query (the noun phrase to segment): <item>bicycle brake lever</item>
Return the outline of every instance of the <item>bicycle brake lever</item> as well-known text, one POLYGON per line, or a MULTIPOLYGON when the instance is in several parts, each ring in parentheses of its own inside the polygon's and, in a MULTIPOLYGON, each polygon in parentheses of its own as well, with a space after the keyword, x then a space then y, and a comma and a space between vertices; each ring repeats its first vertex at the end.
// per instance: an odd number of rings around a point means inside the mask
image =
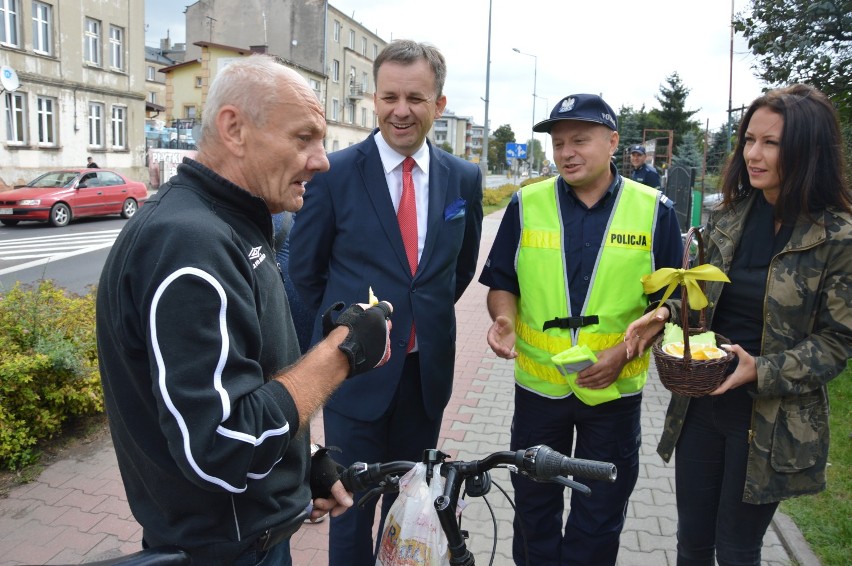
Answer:
POLYGON ((570 479, 558 475, 542 481, 553 482, 562 485, 580 493, 587 497, 591 495, 591 490, 588 486, 570 479))
POLYGON ((364 509, 367 503, 373 499, 375 499, 384 492, 384 487, 377 487, 372 489, 367 492, 359 499, 358 504, 358 508, 364 509))

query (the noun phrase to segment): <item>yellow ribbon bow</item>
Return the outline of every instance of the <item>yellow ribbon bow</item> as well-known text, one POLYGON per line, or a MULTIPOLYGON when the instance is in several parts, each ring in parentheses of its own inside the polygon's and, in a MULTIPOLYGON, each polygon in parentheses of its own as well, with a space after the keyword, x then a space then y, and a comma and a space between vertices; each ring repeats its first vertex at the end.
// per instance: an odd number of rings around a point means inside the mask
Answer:
POLYGON ((678 285, 685 285, 687 291, 689 307, 694 310, 699 310, 707 306, 708 300, 702 291, 698 282, 700 280, 730 282, 729 278, 718 267, 708 264, 703 264, 690 269, 661 268, 649 275, 643 276, 641 280, 645 293, 650 294, 657 291, 665 286, 668 286, 660 302, 661 305, 668 299, 678 285))

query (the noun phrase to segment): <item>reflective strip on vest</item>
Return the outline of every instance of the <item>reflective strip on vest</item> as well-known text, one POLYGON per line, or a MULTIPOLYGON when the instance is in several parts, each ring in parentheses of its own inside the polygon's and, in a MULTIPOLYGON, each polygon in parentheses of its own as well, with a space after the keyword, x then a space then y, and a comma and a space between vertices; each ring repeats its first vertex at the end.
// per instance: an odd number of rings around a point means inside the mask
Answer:
MULTIPOLYGON (((577 344, 586 344, 596 353, 623 342, 623 333, 629 323, 642 315, 648 303, 640 281, 642 276, 653 272, 652 238, 656 223, 659 192, 624 178, 596 261, 582 313, 569 313, 570 297, 566 273, 562 217, 555 178, 524 187, 520 192, 521 235, 516 264, 521 293, 515 327, 517 356, 515 367, 516 380, 522 387, 549 397, 560 398, 572 394, 567 377, 559 373, 550 357, 577 344), (577 329, 552 328, 545 331, 541 330, 545 321, 572 316, 598 315, 600 323, 577 329)), ((649 355, 648 351, 644 356, 627 362, 615 385, 624 396, 641 390, 647 378, 649 355)))

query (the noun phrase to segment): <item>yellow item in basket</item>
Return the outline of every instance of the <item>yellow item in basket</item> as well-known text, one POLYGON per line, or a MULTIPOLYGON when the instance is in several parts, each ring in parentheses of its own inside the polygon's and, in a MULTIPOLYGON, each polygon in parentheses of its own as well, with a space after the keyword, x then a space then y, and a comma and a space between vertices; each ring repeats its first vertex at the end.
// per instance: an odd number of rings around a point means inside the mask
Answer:
MULTIPOLYGON (((706 344, 694 344, 690 341, 690 350, 692 359, 699 360, 709 360, 722 358, 726 356, 726 352, 718 347, 706 344)), ((681 358, 684 356, 684 344, 682 341, 667 344, 662 347, 663 352, 671 356, 681 358)))
POLYGON ((372 287, 369 287, 368 304, 371 306, 377 305, 379 301, 373 292, 372 287))

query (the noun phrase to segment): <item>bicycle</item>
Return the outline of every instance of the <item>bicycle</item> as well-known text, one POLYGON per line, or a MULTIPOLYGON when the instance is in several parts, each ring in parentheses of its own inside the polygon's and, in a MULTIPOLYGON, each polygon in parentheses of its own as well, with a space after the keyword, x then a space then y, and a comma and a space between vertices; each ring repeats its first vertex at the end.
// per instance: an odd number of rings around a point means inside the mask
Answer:
POLYGON ((181 548, 174 546, 162 546, 160 547, 148 548, 129 555, 120 556, 115 558, 91 562, 84 563, 84 566, 187 566, 191 564, 191 560, 189 554, 181 548))
MULTIPOLYGON (((448 460, 449 455, 435 449, 425 449, 422 462, 426 465, 427 483, 434 476, 434 466, 441 464, 440 473, 445 479, 444 493, 435 499, 434 504, 441 527, 447 538, 450 566, 475 566, 475 559, 465 543, 469 533, 461 529, 461 514, 456 521, 456 511, 463 481, 466 496, 483 497, 490 510, 495 525, 494 542, 491 557, 492 564, 496 551, 496 519, 490 505, 484 496, 490 491, 492 483, 490 469, 504 468, 527 477, 534 481, 555 482, 588 496, 592 493, 587 486, 565 476, 570 475, 576 477, 613 482, 617 475, 616 466, 611 463, 569 458, 545 445, 538 445, 523 450, 494 452, 483 459, 470 461, 448 460)), ((416 465, 413 461, 394 461, 392 462, 367 464, 363 462, 354 463, 340 474, 340 480, 349 492, 367 492, 357 504, 363 505, 371 499, 385 493, 399 492, 399 479, 416 465)), ((507 498, 514 509, 514 505, 506 491, 496 485, 507 498)))

